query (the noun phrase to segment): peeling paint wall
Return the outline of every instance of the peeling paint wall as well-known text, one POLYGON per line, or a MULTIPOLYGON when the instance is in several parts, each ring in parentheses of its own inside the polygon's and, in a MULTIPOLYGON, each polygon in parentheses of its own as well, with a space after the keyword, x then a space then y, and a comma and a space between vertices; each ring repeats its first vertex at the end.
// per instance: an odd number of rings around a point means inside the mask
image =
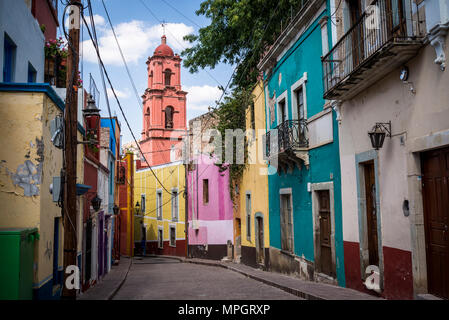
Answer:
MULTIPOLYGON (((0 135, 4 138, 0 139, 0 227, 5 228, 19 228, 38 227, 41 239, 36 244, 35 272, 34 285, 37 289, 52 279, 54 225, 55 217, 61 216, 61 210, 53 200, 49 190, 55 176, 59 176, 62 165, 62 151, 54 147, 51 142, 50 123, 61 111, 45 93, 37 92, 0 92, 0 135)), ((62 266, 62 244, 60 244, 59 262, 62 266)))

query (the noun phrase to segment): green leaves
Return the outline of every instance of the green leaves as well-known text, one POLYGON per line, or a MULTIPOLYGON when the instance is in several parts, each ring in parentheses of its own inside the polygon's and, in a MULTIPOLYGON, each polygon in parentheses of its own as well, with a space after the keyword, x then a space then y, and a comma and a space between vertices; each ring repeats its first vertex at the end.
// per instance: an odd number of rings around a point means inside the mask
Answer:
POLYGON ((212 20, 209 26, 200 29, 198 35, 188 35, 184 39, 195 45, 181 52, 184 57, 184 66, 194 73, 207 67, 214 68, 218 63, 237 64, 237 70, 232 82, 232 87, 247 87, 257 81, 258 72, 257 65, 266 49, 274 42, 280 31, 281 21, 290 17, 292 12, 297 12, 306 0, 204 0, 195 14, 204 16, 212 20))

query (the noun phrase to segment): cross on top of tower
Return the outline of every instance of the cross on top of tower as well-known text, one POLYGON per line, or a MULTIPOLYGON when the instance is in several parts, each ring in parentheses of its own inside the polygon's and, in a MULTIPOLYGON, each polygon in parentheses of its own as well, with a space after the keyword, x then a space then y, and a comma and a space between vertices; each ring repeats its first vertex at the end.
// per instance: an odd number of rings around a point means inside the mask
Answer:
POLYGON ((163 32, 163 36, 167 35, 166 34, 166 24, 165 20, 163 20, 161 26, 162 24, 163 32))

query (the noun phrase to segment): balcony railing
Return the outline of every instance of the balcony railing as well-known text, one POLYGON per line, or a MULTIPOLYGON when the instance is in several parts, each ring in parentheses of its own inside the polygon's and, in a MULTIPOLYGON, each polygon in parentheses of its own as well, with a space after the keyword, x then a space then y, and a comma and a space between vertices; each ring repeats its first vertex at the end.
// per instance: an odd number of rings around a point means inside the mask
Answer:
POLYGON ((266 134, 266 143, 267 157, 269 158, 276 155, 284 153, 294 152, 296 150, 303 148, 308 148, 309 143, 307 137, 307 122, 304 120, 287 120, 282 123, 277 127, 266 134))
MULTIPOLYGON (((325 96, 327 98, 335 98, 335 94, 329 92, 332 90, 350 77, 354 72, 363 67, 370 68, 369 60, 377 53, 381 51, 390 44, 399 45, 407 44, 407 41, 416 40, 419 35, 417 14, 413 12, 413 0, 377 0, 372 3, 357 21, 346 33, 323 59, 323 69, 325 96)), ((344 88, 340 90, 348 90, 344 88)))

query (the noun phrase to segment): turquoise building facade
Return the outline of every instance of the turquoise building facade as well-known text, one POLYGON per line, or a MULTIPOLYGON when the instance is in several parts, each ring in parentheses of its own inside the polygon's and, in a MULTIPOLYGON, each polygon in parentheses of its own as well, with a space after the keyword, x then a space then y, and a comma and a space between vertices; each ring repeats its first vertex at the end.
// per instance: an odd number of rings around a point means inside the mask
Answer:
POLYGON ((331 45, 331 34, 330 7, 328 1, 313 1, 300 9, 292 21, 259 65, 264 74, 267 128, 267 155, 271 171, 268 177, 269 195, 270 269, 274 271, 296 274, 305 279, 322 281, 345 286, 344 262, 342 228, 342 214, 337 112, 332 108, 332 103, 323 99, 322 63, 321 58, 331 45))

